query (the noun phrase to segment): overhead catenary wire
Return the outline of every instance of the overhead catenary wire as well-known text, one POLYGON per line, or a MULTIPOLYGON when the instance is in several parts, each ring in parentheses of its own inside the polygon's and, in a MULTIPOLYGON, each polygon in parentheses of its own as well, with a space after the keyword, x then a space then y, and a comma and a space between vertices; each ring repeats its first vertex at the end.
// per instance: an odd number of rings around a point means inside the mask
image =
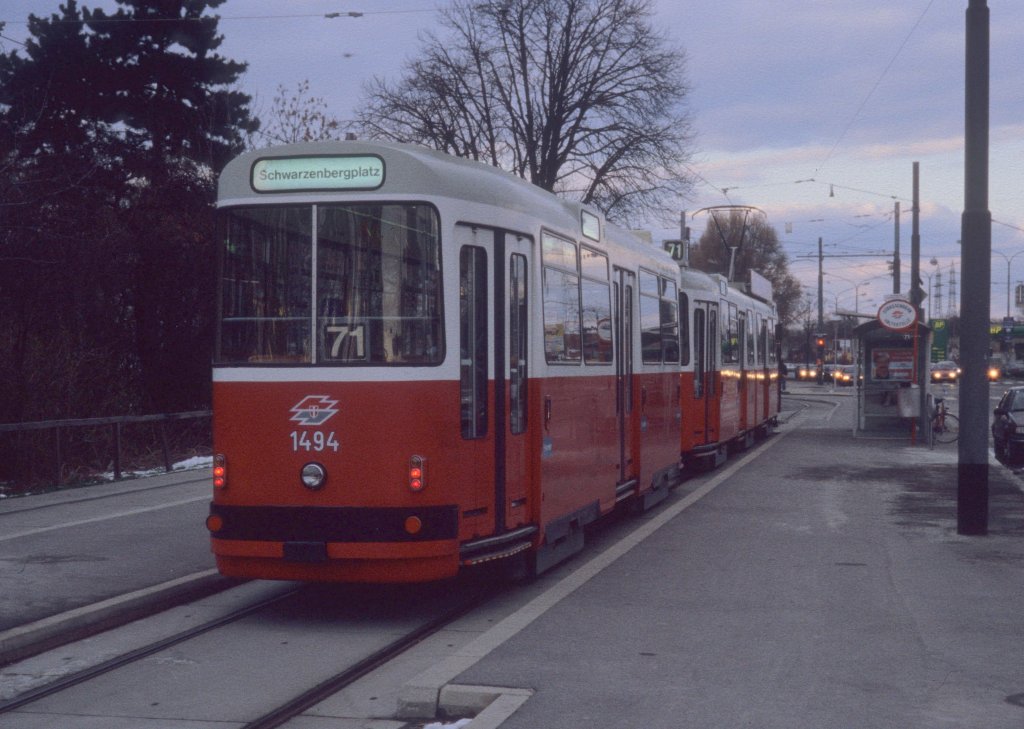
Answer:
POLYGON ((816 176, 831 158, 877 89, 888 74, 892 67, 934 3, 934 0, 929 1, 901 43, 893 56, 883 70, 880 75, 847 122, 843 129, 829 151, 815 169, 812 176, 816 176))

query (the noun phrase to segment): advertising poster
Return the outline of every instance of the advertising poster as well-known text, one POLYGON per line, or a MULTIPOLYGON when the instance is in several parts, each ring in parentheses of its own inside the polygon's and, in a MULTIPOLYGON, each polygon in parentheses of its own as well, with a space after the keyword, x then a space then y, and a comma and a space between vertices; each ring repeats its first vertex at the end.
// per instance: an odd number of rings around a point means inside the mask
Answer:
POLYGON ((872 350, 870 373, 870 379, 875 381, 914 382, 914 357, 912 348, 881 348, 872 350))

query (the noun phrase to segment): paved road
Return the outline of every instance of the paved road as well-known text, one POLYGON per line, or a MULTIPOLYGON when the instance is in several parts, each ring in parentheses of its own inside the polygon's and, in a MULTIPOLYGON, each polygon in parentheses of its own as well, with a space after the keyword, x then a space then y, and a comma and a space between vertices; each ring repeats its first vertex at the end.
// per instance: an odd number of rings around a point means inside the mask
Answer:
POLYGON ((209 583, 214 564, 204 526, 210 489, 207 471, 199 470, 0 501, 0 598, 0 662, 9 650, 33 638, 23 632, 29 624, 47 623, 43 635, 52 635, 58 622, 66 626, 90 624, 99 618, 108 619, 121 608, 140 604, 124 596, 159 598, 163 584, 179 591, 184 584, 209 583), (89 608, 113 600, 98 611, 89 608))

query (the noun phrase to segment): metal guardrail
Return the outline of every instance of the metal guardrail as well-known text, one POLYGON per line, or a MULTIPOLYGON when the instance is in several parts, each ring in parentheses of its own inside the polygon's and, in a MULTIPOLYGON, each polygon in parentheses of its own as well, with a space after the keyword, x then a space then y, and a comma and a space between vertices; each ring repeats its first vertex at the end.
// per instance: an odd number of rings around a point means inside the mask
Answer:
POLYGON ((122 476, 122 429, 124 425, 138 423, 159 423, 160 438, 165 471, 170 472, 172 465, 166 429, 168 423, 184 420, 207 418, 211 416, 210 410, 135 416, 121 416, 94 418, 35 421, 20 423, 0 423, 0 433, 46 430, 50 429, 54 430, 54 439, 56 484, 60 485, 63 480, 63 469, 62 432, 67 429, 84 427, 111 426, 113 433, 113 471, 115 480, 120 480, 122 476))

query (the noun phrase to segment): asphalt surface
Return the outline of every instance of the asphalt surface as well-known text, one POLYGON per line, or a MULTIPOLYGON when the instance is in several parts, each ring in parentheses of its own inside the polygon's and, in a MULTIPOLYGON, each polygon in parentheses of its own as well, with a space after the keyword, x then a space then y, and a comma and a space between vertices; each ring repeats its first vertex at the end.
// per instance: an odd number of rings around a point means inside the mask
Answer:
POLYGON ((211 489, 207 470, 194 470, 2 500, 0 504, 0 654, 0 664, 53 645, 109 627, 232 583, 216 575, 204 525, 211 489))
MULTIPOLYGON (((603 729, 906 727, 1024 727, 1024 504, 1020 477, 993 460, 990 470, 989 534, 981 538, 957 535, 957 445, 923 447, 902 436, 852 436, 853 391, 790 382, 779 432, 712 474, 687 482, 665 503, 636 518, 637 527, 616 528, 574 559, 511 595, 515 610, 486 620, 474 615, 447 656, 442 643, 415 668, 394 666, 401 683, 383 675, 364 698, 349 692, 344 707, 305 717, 295 727, 402 726, 400 721, 383 721, 384 696, 403 717, 422 710, 479 713, 468 729, 576 728, 603 729), (369 707, 362 718, 352 707, 361 701, 369 707)), ((104 487, 102 492, 56 494, 0 502, 0 580, 16 589, 0 591, 0 663, 14 635, 46 622, 58 631, 102 604, 109 618, 125 608, 128 595, 158 603, 215 578, 202 524, 208 490, 204 471, 104 487)))

